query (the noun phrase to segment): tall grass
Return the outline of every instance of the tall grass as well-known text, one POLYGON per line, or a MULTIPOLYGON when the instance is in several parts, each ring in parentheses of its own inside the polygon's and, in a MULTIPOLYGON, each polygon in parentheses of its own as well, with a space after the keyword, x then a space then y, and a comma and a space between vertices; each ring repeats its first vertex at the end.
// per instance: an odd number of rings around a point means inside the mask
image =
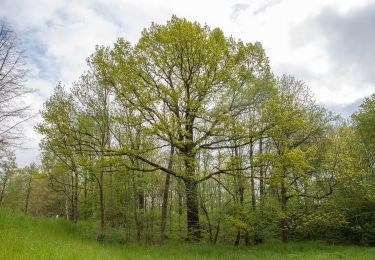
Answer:
POLYGON ((121 245, 117 243, 99 243, 87 236, 87 232, 93 228, 91 223, 82 223, 75 226, 63 219, 36 218, 1 209, 0 214, 0 259, 375 259, 375 248, 354 246, 332 245, 321 242, 295 242, 284 244, 277 242, 267 243, 257 246, 244 247, 224 246, 210 246, 202 244, 191 244, 175 243, 163 246, 121 245))

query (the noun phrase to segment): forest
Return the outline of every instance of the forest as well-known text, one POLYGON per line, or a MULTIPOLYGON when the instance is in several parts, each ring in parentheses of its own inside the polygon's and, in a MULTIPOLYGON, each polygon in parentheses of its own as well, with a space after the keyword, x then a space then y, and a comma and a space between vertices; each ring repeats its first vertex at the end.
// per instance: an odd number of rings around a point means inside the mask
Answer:
POLYGON ((143 244, 198 243, 209 245, 256 245, 276 241, 288 242, 314 240, 361 245, 375 245, 375 95, 367 97, 353 115, 348 118, 332 112, 314 100, 313 94, 303 80, 290 75, 276 75, 272 72, 269 60, 260 42, 248 43, 227 35, 220 29, 173 16, 165 25, 155 23, 143 30, 138 41, 134 45, 122 37, 110 46, 97 46, 95 52, 87 58, 87 68, 73 85, 58 84, 40 112, 41 118, 34 130, 42 136, 40 161, 25 167, 17 167, 13 146, 19 141, 18 122, 26 120, 28 116, 18 98, 34 90, 24 88, 22 81, 26 72, 21 53, 12 45, 13 33, 3 24, 0 34, 0 172, 0 209, 10 209, 28 215, 64 219, 75 224, 90 223, 87 233, 93 240, 143 244))

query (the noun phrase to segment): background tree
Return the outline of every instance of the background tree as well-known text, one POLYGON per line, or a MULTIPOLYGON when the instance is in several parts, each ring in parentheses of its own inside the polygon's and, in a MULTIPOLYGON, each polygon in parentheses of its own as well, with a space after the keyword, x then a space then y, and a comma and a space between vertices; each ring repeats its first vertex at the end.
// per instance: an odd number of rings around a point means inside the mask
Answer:
POLYGON ((111 51, 100 49, 96 60, 100 74, 110 82, 118 98, 125 101, 121 103, 131 106, 143 120, 142 130, 152 137, 160 154, 164 146, 175 147, 178 151, 177 155, 183 163, 182 172, 178 172, 145 157, 143 151, 130 150, 124 147, 118 153, 141 161, 154 168, 182 179, 185 185, 187 213, 188 237, 191 241, 201 238, 199 218, 198 183, 207 180, 212 176, 223 173, 230 168, 215 169, 212 165, 204 177, 198 170, 197 156, 204 150, 217 148, 221 145, 226 145, 232 139, 227 128, 232 120, 250 105, 245 97, 247 89, 254 85, 256 77, 270 78, 268 61, 260 44, 244 44, 225 37, 220 29, 211 30, 207 25, 203 27, 196 23, 174 17, 164 26, 153 24, 149 29, 144 31, 137 45, 133 48, 123 40, 119 40, 111 51), (102 53, 110 53, 106 58, 102 53))
POLYGON ((16 168, 17 168, 15 160, 15 156, 13 152, 11 151, 6 150, 0 158, 0 206, 3 201, 6 195, 9 188, 12 177, 16 172, 16 168))
POLYGON ((370 97, 366 98, 360 106, 359 111, 353 114, 352 118, 354 122, 357 131, 366 149, 368 156, 369 161, 368 162, 368 166, 374 170, 375 154, 375 94, 370 97))
POLYGON ((20 127, 19 129, 21 123, 28 119, 27 111, 28 109, 23 99, 31 90, 24 86, 24 82, 27 71, 24 59, 24 53, 20 50, 18 40, 16 34, 5 21, 0 20, 0 146, 15 144, 17 139, 21 136, 20 127))
POLYGON ((222 31, 174 17, 165 25, 154 24, 144 31, 138 43, 133 46, 121 38, 111 47, 99 47, 88 60, 89 68, 72 88, 66 90, 59 86, 45 104, 42 114, 43 122, 36 128, 44 137, 41 146, 43 151, 42 166, 38 174, 33 174, 32 182, 17 170, 6 184, 4 205, 26 211, 32 214, 54 215, 61 214, 74 221, 93 221, 101 227, 92 226, 91 234, 98 240, 133 241, 151 243, 180 239, 204 240, 210 243, 255 244, 274 239, 319 239, 340 240, 371 244, 375 228, 371 220, 375 201, 371 136, 364 139, 367 129, 371 129, 371 101, 354 117, 358 119, 353 126, 316 104, 305 84, 291 76, 284 76, 275 79, 270 70, 267 58, 260 43, 248 44, 225 37, 222 31), (38 195, 46 199, 38 201, 38 195), (355 193, 355 200, 349 197, 355 193))

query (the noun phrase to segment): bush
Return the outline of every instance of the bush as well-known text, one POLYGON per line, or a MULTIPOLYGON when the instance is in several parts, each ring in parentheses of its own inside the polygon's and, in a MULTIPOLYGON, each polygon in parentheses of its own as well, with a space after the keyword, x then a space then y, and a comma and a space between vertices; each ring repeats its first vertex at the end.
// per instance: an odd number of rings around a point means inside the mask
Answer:
POLYGON ((375 246, 375 223, 373 222, 371 223, 365 223, 362 230, 363 232, 363 243, 367 245, 374 246, 375 246))

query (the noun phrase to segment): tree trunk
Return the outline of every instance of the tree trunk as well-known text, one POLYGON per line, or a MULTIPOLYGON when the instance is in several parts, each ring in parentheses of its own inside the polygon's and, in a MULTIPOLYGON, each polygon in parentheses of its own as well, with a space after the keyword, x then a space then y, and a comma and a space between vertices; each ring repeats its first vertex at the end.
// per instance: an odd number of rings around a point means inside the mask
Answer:
POLYGON ((211 220, 210 220, 208 211, 204 204, 202 202, 201 207, 202 209, 205 214, 208 226, 209 236, 209 241, 211 245, 213 242, 213 236, 212 227, 211 220))
POLYGON ((220 224, 221 220, 220 218, 216 226, 216 230, 213 242, 213 245, 216 245, 218 239, 218 235, 220 231, 220 224))
MULTIPOLYGON (((164 189, 163 193, 161 221, 161 225, 160 242, 163 244, 166 238, 166 227, 167 217, 168 201, 168 197, 170 186, 170 174, 167 174, 166 176, 164 189)), ((170 156, 168 164, 168 169, 172 169, 173 161, 174 148, 172 145, 170 152, 170 156)))
POLYGON ((137 225, 138 226, 137 231, 137 241, 140 241, 141 239, 144 228, 144 222, 145 198, 143 189, 140 190, 142 191, 138 191, 138 209, 140 214, 137 225))
MULTIPOLYGON (((261 198, 264 194, 265 187, 264 186, 264 169, 262 165, 259 168, 259 173, 260 177, 259 182, 259 190, 260 196, 261 198)), ((263 151, 263 138, 261 137, 259 141, 259 154, 262 155, 263 151)))
POLYGON ((78 177, 79 179, 78 173, 79 172, 75 171, 74 176, 74 183, 73 192, 74 190, 73 197, 73 208, 74 206, 73 215, 73 223, 77 223, 78 219, 78 180, 79 182, 78 177))
POLYGON ((166 176, 163 194, 162 206, 161 223, 161 229, 160 240, 162 244, 165 240, 166 238, 165 229, 166 231, 167 214, 168 202, 168 198, 170 182, 170 176, 168 173, 166 176))
POLYGON ((287 210, 287 193, 285 185, 284 180, 282 180, 281 187, 281 206, 283 215, 281 221, 281 234, 282 242, 287 243, 288 241, 288 229, 287 210))
POLYGON ((100 215, 100 226, 102 231, 105 230, 105 214, 104 197, 104 193, 103 189, 104 181, 103 183, 104 174, 102 171, 100 174, 99 187, 99 191, 100 215))
POLYGON ((241 236, 241 231, 239 228, 237 231, 236 239, 234 245, 237 246, 239 245, 241 236))
POLYGON ((87 178, 88 177, 84 176, 84 199, 86 203, 87 197, 87 178))
POLYGON ((253 141, 251 141, 250 146, 249 157, 250 155, 250 178, 251 200, 251 204, 253 212, 255 211, 256 205, 256 199, 255 188, 254 163, 254 145, 253 141))
POLYGON ((66 219, 69 220, 69 212, 68 201, 69 199, 67 194, 65 194, 65 209, 66 219))
POLYGON ((178 220, 179 234, 181 238, 182 236, 182 227, 181 222, 183 211, 183 195, 181 191, 182 189, 182 185, 181 180, 178 180, 177 186, 178 200, 178 220))
POLYGON ((32 176, 30 176, 28 182, 26 192, 25 203, 24 212, 26 215, 28 211, 29 201, 31 190, 32 176))
POLYGON ((133 183, 134 206, 134 218, 136 226, 136 232, 137 232, 136 236, 137 242, 140 242, 142 236, 143 228, 142 218, 140 216, 140 212, 141 214, 144 206, 144 198, 142 192, 139 192, 137 188, 139 184, 135 175, 135 171, 133 171, 132 183, 133 183))
MULTIPOLYGON (((256 208, 256 198, 255 185, 254 166, 254 143, 255 142, 251 141, 250 146, 250 152, 249 150, 250 156, 250 182, 251 202, 251 209, 253 214, 255 214, 256 208)), ((249 245, 250 241, 250 239, 247 231, 245 241, 246 246, 247 245, 249 245)), ((258 233, 254 232, 253 238, 253 242, 255 245, 257 238, 257 234, 258 233)), ((254 230, 256 230, 255 224, 254 226, 253 224, 254 230)))
POLYGON ((185 186, 186 195, 187 217, 187 240, 190 241, 199 241, 201 238, 201 233, 199 220, 198 197, 197 183, 192 180, 186 179, 184 180, 185 186))
POLYGON ((112 216, 113 208, 113 177, 112 168, 111 166, 111 171, 109 173, 109 194, 110 192, 109 201, 109 209, 112 216))
POLYGON ((70 175, 70 190, 69 188, 70 194, 70 204, 71 208, 70 217, 72 223, 74 223, 75 219, 75 205, 74 198, 75 200, 74 193, 74 175, 73 171, 70 175))
POLYGON ((0 195, 0 204, 1 204, 4 197, 6 187, 7 181, 8 180, 7 176, 6 176, 3 181, 2 184, 2 189, 0 195))

